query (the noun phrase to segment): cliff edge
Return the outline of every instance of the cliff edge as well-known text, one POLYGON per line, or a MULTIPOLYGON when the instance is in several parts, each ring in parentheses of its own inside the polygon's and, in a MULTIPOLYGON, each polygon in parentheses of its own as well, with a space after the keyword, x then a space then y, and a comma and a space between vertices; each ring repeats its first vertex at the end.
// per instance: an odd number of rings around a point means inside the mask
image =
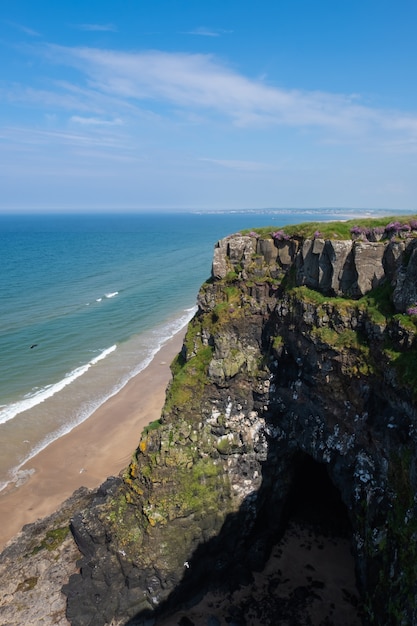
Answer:
POLYGON ((80 571, 66 587, 69 618, 74 625, 108 623, 113 618, 140 620, 192 597, 200 587, 224 580, 241 582, 252 569, 261 568, 284 521, 292 481, 307 457, 324 466, 348 511, 358 584, 362 594, 366 619, 370 623, 417 624, 416 398, 415 393, 417 250, 416 224, 400 221, 372 227, 352 226, 349 239, 339 237, 336 224, 325 225, 326 232, 303 233, 303 227, 272 232, 257 231, 230 236, 216 244, 211 279, 200 288, 197 314, 189 325, 182 352, 172 365, 173 375, 161 420, 146 428, 125 476, 111 482, 93 506, 74 517, 71 528, 84 557, 80 571))
POLYGON ((254 570, 261 569, 286 524, 290 491, 295 481, 302 481, 307 461, 321 465, 346 507, 365 624, 417 624, 417 417, 416 413, 417 297, 417 223, 413 220, 302 225, 268 233, 265 229, 229 236, 216 244, 211 277, 198 294, 198 311, 189 325, 183 348, 171 367, 173 373, 161 419, 145 428, 127 471, 103 485, 86 508, 73 516, 70 527, 82 556, 78 571, 63 588, 67 599, 67 617, 73 626, 152 623, 153 616, 166 613, 205 590, 225 583, 231 588, 245 582, 254 570))

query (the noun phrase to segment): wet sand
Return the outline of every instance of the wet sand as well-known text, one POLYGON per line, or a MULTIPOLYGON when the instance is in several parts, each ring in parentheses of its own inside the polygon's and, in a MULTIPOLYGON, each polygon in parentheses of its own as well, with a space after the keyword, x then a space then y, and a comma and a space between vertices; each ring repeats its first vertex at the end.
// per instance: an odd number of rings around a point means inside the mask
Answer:
POLYGON ((139 440, 143 427, 160 417, 165 398, 165 391, 171 376, 169 365, 180 350, 185 333, 184 328, 164 345, 147 367, 130 381, 121 391, 107 401, 85 421, 70 432, 52 443, 21 468, 25 478, 20 485, 10 485, 0 493, 0 549, 26 525, 54 512, 65 499, 81 486, 92 488, 98 487, 108 476, 116 475, 127 466, 139 440))

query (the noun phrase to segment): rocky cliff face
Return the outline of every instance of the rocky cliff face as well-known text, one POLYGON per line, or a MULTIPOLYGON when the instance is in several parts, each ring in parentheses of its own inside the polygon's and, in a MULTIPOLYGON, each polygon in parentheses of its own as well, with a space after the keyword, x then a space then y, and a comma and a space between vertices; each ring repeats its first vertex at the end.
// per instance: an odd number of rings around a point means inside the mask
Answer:
POLYGON ((173 375, 161 420, 147 427, 123 477, 108 480, 89 507, 72 518, 72 531, 83 556, 79 573, 63 588, 68 597, 67 616, 73 625, 142 623, 156 611, 165 611, 192 596, 200 588, 226 580, 230 586, 244 581, 252 570, 261 567, 286 521, 289 491, 296 475, 298 479, 307 458, 325 467, 349 512, 358 583, 364 599, 366 621, 373 624, 417 624, 417 514, 416 317, 404 312, 417 302, 417 239, 354 241, 294 237, 279 239, 254 234, 230 236, 216 244, 211 279, 200 289, 197 314, 189 325, 182 352, 172 365, 173 375))

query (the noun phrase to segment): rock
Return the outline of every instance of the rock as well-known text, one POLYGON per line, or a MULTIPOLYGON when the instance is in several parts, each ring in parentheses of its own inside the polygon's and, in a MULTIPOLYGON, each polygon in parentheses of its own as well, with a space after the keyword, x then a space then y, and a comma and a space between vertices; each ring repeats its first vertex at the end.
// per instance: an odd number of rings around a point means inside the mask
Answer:
POLYGON ((249 260, 250 261, 256 250, 256 239, 249 236, 241 236, 237 235, 228 239, 228 256, 232 264, 243 262, 244 268, 249 260))
POLYGON ((76 510, 86 507, 93 495, 83 487, 63 504, 58 512, 49 517, 24 527, 17 537, 9 543, 0 556, 0 576, 2 593, 0 595, 0 623, 9 626, 37 626, 41 624, 48 626, 67 626, 66 609, 66 598, 61 592, 62 586, 76 570, 76 561, 81 556, 71 536, 69 525, 71 516, 76 510))
POLYGON ((267 264, 275 263, 277 259, 278 255, 278 250, 273 240, 271 239, 259 239, 257 246, 257 254, 260 254, 264 259, 267 264))
POLYGON ((357 295, 360 297, 364 295, 381 284, 385 277, 385 273, 382 261, 385 253, 385 247, 382 243, 360 242, 356 242, 353 248, 353 255, 354 263, 357 275, 357 295))
POLYGON ((212 274, 213 278, 220 279, 224 278, 228 272, 226 258, 224 251, 219 247, 214 249, 214 253, 212 265, 212 274))
POLYGON ((326 250, 329 261, 332 268, 331 275, 331 283, 330 288, 332 293, 336 295, 350 294, 352 290, 352 286, 355 282, 357 278, 357 271, 354 264, 352 250, 352 245, 350 241, 332 241, 330 240, 326 242, 326 250))
MULTIPOLYGON (((415 390, 415 360, 417 356, 417 330, 412 319, 393 310, 402 311, 417 298, 417 242, 329 241, 319 238, 276 241, 237 234, 220 241, 215 247, 212 277, 199 291, 197 313, 189 325, 181 353, 175 363, 160 423, 143 433, 129 466, 121 477, 109 479, 71 512, 71 530, 82 554, 75 567, 76 544, 63 543, 70 557, 60 581, 72 573, 62 587, 67 599, 67 617, 73 626, 95 625, 146 624, 170 615, 178 606, 190 606, 207 590, 221 587, 226 594, 249 582, 264 564, 285 526, 294 486, 308 484, 305 467, 320 466, 344 505, 366 624, 417 624, 417 414, 415 390), (375 297, 358 299, 384 284, 375 297)), ((9 612, 13 596, 48 605, 62 621, 62 604, 54 605, 39 572, 53 576, 50 557, 37 561, 32 553, 3 601, 9 612)), ((304 589, 294 590, 294 603, 306 602, 304 589)), ((313 476, 318 494, 324 484, 320 473, 313 476)))
POLYGON ((395 281, 397 273, 401 266, 404 254, 407 248, 407 245, 405 241, 390 241, 386 247, 385 254, 383 258, 383 264, 385 273, 388 281, 391 283, 395 281))
POLYGON ((393 296, 393 301, 397 310, 404 313, 408 308, 417 305, 417 245, 415 241, 407 248, 407 254, 401 255, 402 263, 399 267, 394 280, 395 286, 393 296))
POLYGON ((278 251, 278 263, 281 268, 287 269, 291 266, 295 259, 298 249, 298 240, 290 240, 288 241, 275 241, 275 245, 278 251))

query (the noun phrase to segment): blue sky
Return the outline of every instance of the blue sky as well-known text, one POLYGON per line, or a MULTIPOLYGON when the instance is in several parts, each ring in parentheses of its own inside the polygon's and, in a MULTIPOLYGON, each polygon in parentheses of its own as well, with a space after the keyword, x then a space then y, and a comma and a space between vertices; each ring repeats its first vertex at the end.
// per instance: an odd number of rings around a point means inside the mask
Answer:
POLYGON ((0 212, 165 209, 220 209, 332 207, 414 209, 417 203, 417 2, 413 0, 177 0, 41 0, 0 0, 0 212))

